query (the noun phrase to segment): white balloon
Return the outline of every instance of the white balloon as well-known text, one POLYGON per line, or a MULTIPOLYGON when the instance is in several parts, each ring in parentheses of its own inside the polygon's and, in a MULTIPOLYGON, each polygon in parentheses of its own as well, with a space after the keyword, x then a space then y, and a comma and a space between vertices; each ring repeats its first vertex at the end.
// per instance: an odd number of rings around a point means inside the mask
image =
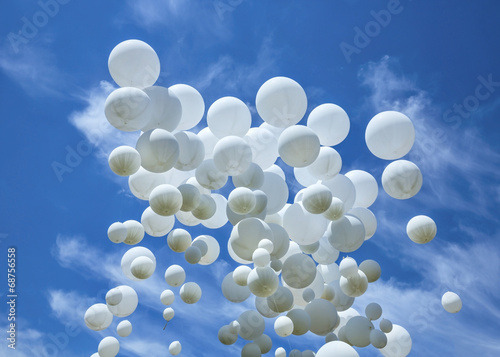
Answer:
POLYGON ((198 264, 202 258, 202 254, 200 249, 196 246, 191 245, 185 252, 184 255, 186 261, 191 264, 198 264))
POLYGON ((117 332, 120 337, 126 337, 130 335, 132 331, 132 324, 127 320, 122 320, 117 326, 117 332))
POLYGON ((318 242, 319 247, 316 252, 312 253, 312 257, 317 263, 327 265, 334 263, 338 258, 340 252, 331 245, 327 237, 322 237, 318 242))
POLYGON ((257 296, 255 299, 255 306, 260 315, 267 318, 273 318, 277 317, 280 313, 274 311, 269 307, 267 298, 257 296))
POLYGON ((211 195, 203 194, 201 195, 200 196, 200 202, 196 208, 191 211, 192 212, 193 216, 201 220, 206 220, 214 216, 217 207, 215 201, 212 197, 211 195))
POLYGON ((308 332, 311 326, 311 318, 309 314, 303 309, 298 308, 289 311, 286 316, 292 320, 294 328, 291 334, 298 335, 302 335, 308 332))
POLYGON ((249 274, 247 280, 247 285, 250 291, 255 295, 261 297, 267 297, 275 293, 278 288, 279 284, 279 278, 271 267, 255 267, 249 274))
POLYGON ((252 190, 248 188, 244 187, 238 187, 231 191, 228 197, 228 203, 229 207, 233 212, 238 214, 243 215, 250 213, 255 207, 256 203, 256 198, 252 190))
POLYGON ((412 162, 405 160, 398 160, 389 164, 384 170, 382 176, 382 184, 385 192, 391 197, 402 200, 410 198, 416 195, 421 190, 423 178, 419 168, 412 162))
POLYGON ((164 276, 166 281, 170 286, 175 287, 181 286, 184 283, 186 276, 185 270, 180 266, 175 264, 170 266, 166 269, 164 276))
POLYGON ((207 250, 205 254, 202 254, 202 257, 198 263, 201 265, 210 265, 216 261, 220 253, 220 246, 217 240, 213 237, 209 235, 200 235, 193 240, 193 244, 196 244, 198 242, 202 242, 207 245, 207 250))
POLYGON ((252 255, 252 262, 253 260, 255 266, 258 267, 265 267, 269 265, 271 258, 270 259, 270 254, 266 249, 262 248, 257 248, 252 255))
POLYGON ((153 85, 157 80, 160 74, 160 62, 158 56, 152 47, 143 41, 133 39, 122 42, 115 46, 111 52, 108 59, 108 67, 112 78, 120 87, 130 87, 145 88, 153 85))
POLYGON ((203 116, 205 108, 204 100, 199 92, 194 88, 185 84, 177 84, 170 87, 169 88, 177 97, 181 103, 182 113, 180 122, 177 127, 177 130, 187 130, 193 128, 199 123, 203 116))
POLYGON ((148 117, 144 114, 150 104, 150 98, 145 92, 137 88, 129 87, 115 89, 107 98, 104 105, 104 111, 106 118, 111 125, 122 131, 131 132, 140 130, 148 121, 148 117))
POLYGON ((244 346, 243 347, 241 353, 241 357, 261 357, 261 350, 258 344, 251 342, 253 343, 249 343, 244 346))
POLYGON ((175 315, 175 312, 173 308, 169 307, 167 308, 165 308, 163 312, 163 317, 167 322, 173 319, 175 315))
POLYGON ((251 114, 246 104, 239 99, 234 97, 224 97, 215 101, 209 108, 207 114, 207 124, 213 134, 219 138, 232 135, 242 137, 245 135, 250 128, 251 124, 251 114))
POLYGON ((107 307, 110 312, 115 316, 120 317, 125 317, 131 315, 136 309, 138 305, 138 296, 136 292, 131 286, 122 285, 117 287, 110 290, 107 295, 112 292, 118 291, 118 294, 122 297, 120 301, 116 304, 112 305, 109 303, 107 303, 107 307))
POLYGON ((153 260, 148 257, 144 256, 139 256, 133 260, 130 266, 130 271, 135 278, 142 280, 144 280, 150 277, 154 272, 156 264, 153 260))
POLYGON ((287 127, 298 123, 303 117, 307 109, 307 97, 304 91, 300 85, 292 79, 285 77, 274 77, 265 82, 259 89, 256 96, 256 104, 257 112, 263 120, 271 125, 278 127, 287 127))
POLYGON ((228 221, 228 217, 226 213, 227 204, 227 200, 222 194, 212 193, 211 196, 215 203, 216 207, 215 214, 211 217, 201 222, 203 226, 212 229, 217 229, 223 227, 228 221))
POLYGON ((193 282, 188 282, 183 285, 180 290, 179 294, 182 300, 183 301, 188 304, 193 304, 199 301, 202 295, 202 291, 198 284, 197 284, 193 282))
POLYGON ((339 272, 343 277, 348 278, 355 277, 358 273, 358 266, 356 260, 351 257, 344 257, 339 264, 339 272))
POLYGON ((127 235, 124 241, 124 243, 130 245, 134 245, 140 242, 144 237, 144 228, 140 222, 133 220, 128 220, 124 222, 123 223, 127 229, 127 235))
POLYGON ((172 290, 166 289, 161 293, 160 298, 161 302, 165 305, 172 305, 175 299, 175 295, 172 290))
POLYGON ((264 192, 267 197, 267 213, 268 215, 276 213, 280 211, 285 205, 288 199, 289 194, 289 190, 286 181, 277 174, 272 172, 268 172, 264 171, 264 180, 263 184, 260 189, 260 190, 264 192))
POLYGON ((379 324, 380 330, 386 334, 391 332, 393 327, 393 325, 391 321, 387 319, 382 319, 379 324))
POLYGON ((173 230, 168 234, 167 239, 168 246, 175 252, 180 253, 184 252, 191 244, 192 240, 191 236, 189 232, 180 228, 178 228, 173 230))
POLYGON ((315 178, 317 179, 326 181, 334 178, 340 171, 342 167, 342 159, 339 153, 334 149, 330 147, 321 147, 318 155, 314 162, 309 165, 306 170, 315 178))
POLYGON ((290 239, 302 245, 307 245, 312 244, 320 240, 328 226, 329 221, 321 215, 314 214, 307 212, 302 205, 298 203, 293 203, 285 212, 283 216, 283 226, 289 234, 290 239))
POLYGON ((336 197, 332 197, 332 200, 329 208, 323 214, 324 217, 331 221, 334 221, 339 219, 343 216, 344 212, 344 206, 343 201, 336 197))
POLYGON ((322 145, 327 146, 333 146, 342 142, 348 135, 350 127, 350 123, 348 115, 342 108, 337 105, 329 103, 326 103, 318 106, 311 111, 307 120, 307 126, 313 130, 318 136, 322 145))
POLYGON ((346 173, 345 176, 351 180, 354 185, 356 192, 356 199, 354 203, 354 207, 362 207, 367 208, 371 206, 375 201, 377 197, 378 193, 378 186, 377 182, 373 176, 369 173, 365 171, 361 170, 353 170, 346 173))
POLYGON ((334 330, 338 323, 338 316, 337 311, 334 305, 328 301, 321 299, 315 299, 305 306, 305 310, 309 315, 311 319, 311 326, 310 331, 315 334, 321 336, 325 336, 334 330))
POLYGON ((235 175, 240 175, 248 169, 252 161, 252 150, 245 140, 237 136, 226 136, 219 140, 215 146, 213 152, 213 158, 215 166, 222 172, 228 175, 234 176, 235 175))
POLYGON ((234 176, 232 177, 232 181, 235 187, 244 187, 252 190, 256 190, 260 188, 264 181, 264 174, 262 169, 256 163, 252 162, 247 170, 240 175, 234 176))
POLYGON ((460 311, 462 307, 462 303, 461 299, 458 294, 457 294, 453 292, 449 291, 444 294, 443 295, 441 300, 443 308, 448 312, 451 313, 456 313, 460 311))
POLYGON ((92 330, 96 331, 100 331, 105 329, 109 327, 113 319, 113 315, 108 309, 106 305, 101 303, 99 303, 91 306, 87 309, 84 316, 84 320, 87 327, 92 330))
POLYGON ((177 187, 182 196, 182 205, 180 209, 185 212, 189 212, 196 208, 199 204, 200 200, 200 192, 197 187, 191 184, 184 183, 177 187))
POLYGON ((278 139, 271 131, 261 126, 262 127, 254 127, 249 129, 247 133, 243 138, 250 146, 252 150, 252 161, 263 169, 267 169, 275 163, 279 155, 278 150, 278 139))
POLYGON ((233 271, 232 276, 235 283, 240 286, 247 286, 248 275, 249 275, 252 270, 251 268, 245 265, 240 265, 233 271))
POLYGON ((357 217, 345 215, 338 220, 331 222, 328 237, 330 244, 339 251, 348 253, 357 250, 363 243, 365 239, 365 230, 361 221, 357 217))
POLYGON ((151 101, 147 109, 143 115, 147 115, 149 119, 145 125, 140 129, 144 132, 158 128, 166 130, 170 132, 174 131, 180 122, 182 114, 182 110, 181 103, 177 96, 170 89, 160 86, 152 86, 144 89, 144 91, 149 97, 151 101))
POLYGON ((366 208, 362 207, 355 207, 345 214, 350 215, 355 217, 359 219, 363 225, 365 229, 365 240, 369 239, 375 234, 377 227, 377 221, 375 216, 372 211, 366 208))
POLYGON ((237 340, 238 339, 238 335, 230 332, 230 329, 228 325, 224 325, 226 326, 221 327, 218 332, 218 338, 221 343, 225 345, 230 345, 234 344, 237 340))
POLYGON ((410 119, 405 115, 399 112, 393 111, 385 111, 374 116, 367 125, 365 133, 365 140, 369 150, 374 155, 382 159, 389 160, 394 160, 399 159, 408 153, 412 147, 415 139, 415 129, 410 119))
POLYGON ((230 301, 235 303, 239 303, 245 301, 251 294, 251 293, 247 286, 241 286, 237 285, 233 279, 232 273, 230 272, 224 277, 222 284, 222 292, 225 298, 230 301))
POLYGON ((141 166, 147 170, 156 173, 160 173, 165 172, 174 167, 179 157, 179 144, 174 135, 167 131, 162 129, 155 129, 142 133, 136 144, 136 149, 139 153, 141 157, 141 166))
POLYGON ((275 312, 279 313, 284 312, 290 310, 293 306, 293 302, 294 300, 293 295, 289 289, 283 286, 279 286, 275 292, 271 295, 267 297, 267 303, 270 309, 275 312))
POLYGON ((387 344, 387 337, 385 333, 379 330, 373 329, 370 333, 370 342, 374 347, 379 349, 384 348, 387 344))
POLYGON ((182 349, 181 343, 178 341, 173 341, 169 346, 169 351, 171 355, 176 355, 180 354, 180 353, 182 349))
POLYGON ((240 315, 237 320, 241 327, 239 333, 240 337, 246 340, 254 340, 263 334, 265 327, 265 322, 262 316, 256 311, 251 310, 247 310, 240 315))
POLYGON ((318 136, 312 130, 305 126, 299 125, 295 125, 285 129, 281 134, 278 140, 278 151, 281 158, 287 165, 294 167, 306 167, 315 161, 319 154, 320 150, 320 144, 318 136))
POLYGON ((126 277, 134 281, 142 280, 137 278, 132 274, 131 269, 131 264, 137 257, 144 256, 148 257, 154 264, 156 267, 156 259, 153 253, 148 249, 144 247, 133 247, 126 252, 123 256, 121 262, 121 267, 122 271, 126 277))
POLYGON ((406 229, 407 234, 410 239, 414 242, 420 244, 424 244, 429 242, 435 238, 437 231, 437 227, 435 222, 430 217, 423 215, 419 215, 412 218, 408 223, 406 229))
POLYGON ((303 207, 310 213, 315 214, 319 214, 323 213, 329 209, 332 201, 332 194, 328 187, 321 184, 314 184, 304 189, 303 193, 302 202, 303 207))
POLYGON ((359 357, 359 355, 353 347, 342 341, 333 341, 327 343, 320 348, 316 354, 316 357, 359 357))
POLYGON ((130 190, 133 195, 138 198, 142 200, 148 200, 151 192, 154 188, 161 184, 167 183, 165 175, 160 173, 155 173, 148 171, 141 166, 137 172, 130 176, 128 181, 130 190))
POLYGON ((376 320, 380 318, 382 314, 382 310, 381 306, 377 303, 371 303, 367 305, 365 309, 365 314, 367 318, 373 321, 374 320, 376 320))
POLYGON ((205 156, 205 150, 204 145, 200 138, 194 133, 185 131, 181 131, 174 134, 175 137, 179 145, 179 156, 174 166, 177 169, 183 171, 188 171, 196 169, 204 160, 205 156))
POLYGON ((175 224, 175 220, 174 216, 163 216, 159 215, 152 210, 149 206, 143 213, 141 217, 141 224, 143 225, 145 232, 154 237, 161 237, 169 233, 175 224))
POLYGON ((300 254, 295 254, 285 259, 282 269, 282 277, 284 281, 288 285, 296 289, 300 289, 304 288, 308 286, 313 282, 315 278, 317 273, 316 266, 314 262, 308 255, 300 254))
POLYGON ((370 320, 365 317, 361 316, 355 316, 350 319, 347 323, 345 332, 348 340, 351 344, 357 347, 367 347, 370 343, 370 334, 374 327, 370 320))
POLYGON ((212 159, 206 159, 199 165, 195 172, 197 182, 203 187, 209 190, 216 190, 222 188, 226 183, 228 179, 228 175, 217 168, 217 167, 212 159))
POLYGON ((363 271, 367 277, 369 283, 371 283, 379 279, 381 275, 381 268, 379 264, 376 261, 372 260, 364 260, 359 266, 359 270, 363 271))
POLYGON ((271 350, 272 346, 272 341, 270 337, 268 335, 264 334, 262 335, 253 341, 255 343, 259 346, 260 350, 261 353, 264 354, 268 353, 271 350))
POLYGON ((274 329, 278 336, 282 337, 286 337, 292 334, 294 327, 293 321, 288 317, 286 316, 280 316, 275 320, 274 325, 274 329))
POLYGON ((110 154, 108 158, 108 162, 109 166, 114 173, 120 176, 129 176, 137 172, 141 165, 141 159, 140 155, 136 149, 132 147, 128 146, 119 146, 113 150, 110 154))
POLYGON ((121 222, 114 222, 114 223, 110 225, 107 232, 109 240, 114 243, 122 243, 125 239, 127 235, 127 227, 121 222))
POLYGON ((412 346, 412 341, 408 331, 401 326, 394 324, 392 330, 387 335, 387 346, 379 351, 386 357, 406 357, 410 353, 412 346))
POLYGON ((341 174, 337 174, 334 178, 320 182, 329 188, 332 193, 332 196, 339 198, 343 202, 344 208, 344 212, 348 211, 353 207, 356 197, 356 193, 354 185, 347 177, 341 174))
POLYGON ((114 357, 119 353, 120 347, 119 341, 114 337, 110 336, 103 338, 100 342, 98 346, 98 353, 100 357, 114 357))
POLYGON ((358 297, 364 294, 368 287, 368 281, 366 275, 362 271, 358 270, 358 273, 354 276, 347 278, 342 276, 339 281, 340 289, 347 295, 353 297, 358 297))

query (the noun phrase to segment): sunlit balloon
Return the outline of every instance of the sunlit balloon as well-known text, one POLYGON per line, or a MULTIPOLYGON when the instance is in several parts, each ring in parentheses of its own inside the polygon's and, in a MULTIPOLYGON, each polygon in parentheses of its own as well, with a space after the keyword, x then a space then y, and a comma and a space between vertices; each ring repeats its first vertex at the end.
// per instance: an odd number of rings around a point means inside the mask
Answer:
POLYGON ((152 86, 144 89, 144 91, 149 97, 151 101, 147 109, 143 115, 147 115, 149 119, 146 124, 140 129, 144 132, 157 128, 166 130, 172 132, 176 129, 181 119, 182 113, 181 103, 177 96, 170 89, 160 86, 152 86))
POLYGON ((124 243, 130 245, 134 245, 142 241, 145 232, 144 228, 140 222, 133 220, 128 220, 124 222, 123 223, 127 229, 127 234, 124 243))
POLYGON ((374 282, 380 278, 381 274, 381 268, 379 264, 375 261, 370 259, 363 261, 359 266, 359 270, 361 270, 367 277, 369 283, 370 283, 374 282))
POLYGON ((415 129, 410 119, 405 115, 399 112, 393 111, 385 111, 374 116, 367 125, 365 133, 365 140, 369 150, 374 155, 382 159, 389 160, 394 160, 399 159, 408 153, 412 147, 415 139, 415 129))
POLYGON ((342 167, 342 159, 339 153, 334 149, 330 147, 321 147, 319 153, 317 157, 307 168, 308 172, 315 178, 318 180, 329 180, 335 177, 340 171, 342 167))
POLYGON ((372 211, 366 208, 362 207, 355 207, 345 214, 350 215, 355 217, 359 219, 363 225, 365 229, 365 240, 369 239, 375 234, 377 227, 377 221, 375 216, 372 211))
POLYGON ((330 223, 330 234, 328 237, 329 241, 334 248, 342 252, 348 253, 357 250, 363 243, 365 239, 365 229, 361 221, 357 218, 353 216, 346 216, 330 223))
POLYGON ((315 262, 308 255, 302 254, 294 254, 285 260, 282 269, 282 277, 286 284, 294 288, 299 289, 304 288, 308 286, 314 281, 317 272, 315 262))
POLYGON ((385 357, 406 357, 410 353, 412 346, 412 340, 410 335, 406 329, 401 326, 394 324, 391 332, 387 333, 387 346, 379 350, 385 357))
POLYGON ((429 242, 435 238, 437 232, 437 228, 436 224, 433 219, 427 216, 423 215, 419 215, 412 218, 408 223, 406 229, 407 234, 412 241, 419 244, 424 244, 429 242))
POLYGON ((310 213, 315 214, 319 214, 323 213, 329 209, 332 201, 332 194, 328 187, 321 184, 315 184, 310 186, 305 189, 303 194, 302 201, 303 207, 310 213))
POLYGON ((100 342, 98 346, 98 352, 100 357, 114 357, 119 353, 120 347, 119 341, 114 337, 110 336, 106 337, 104 337, 100 342))
POLYGON ((172 229, 175 223, 175 219, 174 216, 165 216, 159 215, 152 210, 149 206, 143 213, 141 217, 141 224, 143 225, 145 232, 151 236, 156 237, 161 237, 169 233, 172 229))
POLYGON ((106 305, 101 303, 99 303, 91 306, 87 309, 84 316, 84 320, 87 327, 92 330, 96 331, 100 331, 105 329, 109 327, 113 319, 113 315, 108 309, 106 305))
POLYGON ((247 280, 247 285, 250 291, 255 295, 261 297, 267 297, 273 294, 277 289, 279 285, 279 278, 271 267, 255 267, 249 274, 247 280))
POLYGON ((148 171, 141 166, 138 171, 130 176, 128 181, 130 190, 133 195, 138 198, 142 200, 149 200, 149 196, 152 190, 156 187, 161 184, 167 183, 164 175, 160 173, 155 173, 148 171))
POLYGON ((107 232, 109 240, 113 242, 114 243, 121 243, 126 239, 127 233, 127 229, 126 225, 121 222, 113 222, 109 227, 107 232))
POLYGON ((377 182, 373 176, 369 173, 365 171, 361 170, 351 170, 344 175, 351 180, 354 185, 356 192, 356 199, 354 203, 354 207, 362 207, 367 208, 371 206, 375 201, 377 197, 378 193, 378 186, 377 182))
POLYGON ((398 160, 390 163, 384 170, 382 176, 382 184, 385 192, 391 197, 402 200, 410 198, 416 195, 420 191, 423 181, 422 175, 419 168, 412 162, 405 160, 398 160))
POLYGON ((115 316, 120 317, 125 317, 131 315, 136 309, 138 305, 138 296, 136 292, 132 287, 126 285, 122 285, 108 291, 108 294, 117 295, 117 291, 121 297, 120 301, 115 304, 110 304, 107 298, 107 307, 110 312, 115 316))
POLYGON ((167 237, 167 241, 168 245, 174 252, 181 253, 185 251, 191 244, 192 240, 191 236, 189 232, 181 228, 176 228, 169 233, 167 237))
POLYGON ((172 290, 167 289, 163 291, 160 296, 160 301, 165 305, 172 305, 175 299, 175 295, 172 290))
POLYGON ((348 115, 342 108, 337 105, 329 103, 325 103, 318 106, 311 111, 307 120, 307 126, 313 130, 318 136, 322 145, 327 146, 333 146, 342 142, 348 135, 350 127, 350 123, 348 115))
POLYGON ((263 169, 267 169, 275 163, 279 155, 278 150, 278 138, 269 130, 261 126, 261 127, 251 127, 243 138, 250 145, 252 152, 252 161, 263 169))
POLYGON ((136 149, 132 147, 128 146, 119 146, 113 150, 110 154, 108 158, 108 163, 112 171, 116 174, 120 176, 129 176, 137 172, 141 165, 141 159, 140 155, 136 149))
POLYGON ((136 281, 141 280, 133 275, 131 271, 131 267, 132 263, 137 257, 144 256, 150 259, 156 267, 156 259, 153 253, 148 249, 144 247, 133 247, 126 252, 123 256, 121 262, 121 267, 122 271, 126 277, 132 280, 136 281))
POLYGON ((318 136, 312 130, 305 126, 299 125, 295 125, 285 129, 281 134, 278 140, 278 151, 281 159, 288 165, 294 167, 306 167, 315 161, 319 154, 320 150, 320 144, 318 136))
POLYGON ((132 331, 132 325, 130 321, 128 320, 122 320, 117 326, 117 332, 120 337, 126 337, 130 335, 132 331))
POLYGON ((244 102, 237 98, 228 96, 216 100, 209 108, 207 112, 207 124, 213 134, 219 138, 232 135, 242 137, 245 135, 250 128, 251 124, 251 115, 250 111, 244 102))
POLYGON ((275 320, 274 325, 274 329, 277 335, 281 337, 286 337, 292 334, 294 327, 293 321, 288 317, 286 316, 280 316, 275 320))
POLYGON ((206 159, 198 166, 195 172, 197 182, 203 187, 209 190, 216 190, 222 188, 226 183, 228 179, 228 174, 223 172, 217 167, 212 159, 206 159))
POLYGON ((145 115, 142 115, 146 112, 151 101, 148 95, 143 91, 137 88, 131 87, 124 87, 114 90, 107 98, 104 105, 104 111, 106 118, 111 125, 122 131, 131 132, 140 130, 147 122, 149 118, 145 115))
POLYGON ((137 141, 136 145, 136 149, 139 153, 141 157, 141 166, 147 170, 156 173, 161 173, 172 169, 178 160, 180 151, 178 142, 174 135, 167 131, 162 129, 153 129, 142 134, 137 141))
POLYGON ((130 39, 122 42, 115 46, 111 52, 108 59, 108 68, 111 76, 116 83, 122 87, 130 87, 145 88, 153 85, 157 80, 160 74, 160 61, 157 54, 151 46, 144 42, 136 39, 130 39))
POLYGON ((456 313, 460 311, 462 307, 462 303, 461 299, 458 294, 457 294, 453 292, 449 291, 444 294, 443 295, 441 301, 443 307, 447 312, 452 313, 456 313))
POLYGON ((181 104, 182 113, 180 122, 177 126, 177 130, 187 130, 193 128, 199 123, 203 116, 205 108, 204 100, 199 92, 194 88, 185 84, 177 84, 168 88, 177 96, 181 104))
POLYGON ((199 301, 200 300, 202 295, 202 291, 200 287, 197 283, 193 282, 189 282, 182 285, 179 294, 183 302, 187 303, 188 304, 193 304, 199 301))
POLYGON ((169 351, 171 355, 177 355, 181 353, 182 347, 180 342, 178 341, 173 341, 169 346, 169 351))
POLYGON ((214 148, 213 155, 213 161, 218 170, 230 176, 240 175, 248 169, 252 161, 252 150, 245 140, 237 136, 226 136, 218 141, 214 148))
POLYGON ((185 131, 181 131, 174 134, 174 138, 175 137, 179 145, 179 155, 177 161, 174 166, 177 169, 183 171, 188 171, 196 169, 203 161, 205 158, 205 150, 204 145, 200 138, 194 133, 185 131))

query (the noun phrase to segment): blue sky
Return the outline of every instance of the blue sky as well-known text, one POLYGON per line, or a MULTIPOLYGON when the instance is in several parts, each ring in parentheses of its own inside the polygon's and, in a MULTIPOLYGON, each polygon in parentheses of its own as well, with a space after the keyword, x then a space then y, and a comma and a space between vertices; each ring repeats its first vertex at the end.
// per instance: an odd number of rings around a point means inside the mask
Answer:
MULTIPOLYGON (((4 4, 1 19, 0 62, 3 166, 1 180, 0 264, 6 270, 7 248, 17 249, 17 350, 8 349, 4 334, 0 348, 2 356, 90 356, 105 335, 116 336, 117 317, 109 329, 97 333, 86 328, 82 316, 90 305, 103 301, 108 289, 128 283, 118 264, 128 246, 112 244, 105 234, 110 223, 138 219, 148 204, 129 194, 127 180, 114 176, 107 165, 107 156, 114 147, 135 141, 137 134, 118 136, 102 128, 104 99, 115 86, 107 70, 107 58, 114 45, 132 37, 149 43, 158 53, 162 67, 158 85, 188 84, 200 90, 207 107, 221 96, 237 96, 251 107, 254 126, 262 122, 255 110, 255 96, 261 84, 273 76, 288 76, 301 84, 308 95, 308 113, 319 104, 330 102, 342 106, 350 116, 351 130, 346 140, 335 147, 343 158, 342 174, 356 168, 370 172, 379 181, 379 198, 371 208, 378 220, 377 234, 352 255, 356 260, 376 259, 382 267, 382 276, 353 306, 361 312, 369 301, 381 304, 385 316, 410 331, 414 344, 410 356, 500 356, 498 339, 500 288, 500 240, 498 215, 500 200, 500 124, 500 55, 498 17, 500 7, 497 1, 455 2, 414 0, 264 1, 235 0, 51 1, 26 1, 4 4), (410 200, 396 201, 383 192, 379 178, 388 162, 372 156, 364 142, 364 127, 375 114, 385 110, 398 110, 411 117, 416 129, 416 143, 406 158, 418 164, 425 180, 421 192, 410 200), (413 244, 405 234, 406 222, 417 213, 429 215, 437 222, 438 236, 425 246, 413 244), (440 296, 449 289, 461 295, 464 306, 460 313, 452 315, 440 308, 440 296), (62 172, 53 169, 60 164, 68 169, 62 172)), ((239 305, 225 301, 219 289, 222 278, 237 266, 222 243, 220 259, 210 266, 188 265, 181 256, 170 251, 164 238, 146 237, 141 244, 153 250, 158 260, 156 274, 145 282, 131 284, 139 294, 140 306, 129 319, 135 328, 131 336, 121 339, 121 356, 167 356, 169 343, 178 339, 186 356, 237 356, 245 342, 241 338, 230 348, 217 341, 217 330, 254 306, 252 300, 239 305), (185 266, 189 278, 201 285, 204 298, 191 307, 176 299, 176 328, 163 330, 162 306, 158 294, 167 287, 162 274, 171 263, 185 266)), ((265 332, 273 337, 273 351, 278 347, 318 350, 325 339, 311 334, 283 339, 275 336, 270 319, 265 332)), ((215 236, 221 243, 228 239, 230 224, 219 230, 191 228, 193 237, 203 233, 215 236)), ((358 349, 360 356, 380 356, 375 348, 358 349)), ((3 330, 7 325, 5 302, 0 323, 3 330)), ((2 301, 7 300, 7 280, 0 291, 2 301)), ((292 194, 299 188, 292 177, 289 181, 292 194)))

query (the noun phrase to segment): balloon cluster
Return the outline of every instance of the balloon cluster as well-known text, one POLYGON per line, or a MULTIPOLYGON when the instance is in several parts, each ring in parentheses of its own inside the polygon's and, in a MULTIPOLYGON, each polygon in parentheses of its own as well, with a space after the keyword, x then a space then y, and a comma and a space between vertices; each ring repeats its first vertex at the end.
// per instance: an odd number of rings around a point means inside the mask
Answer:
MULTIPOLYGON (((336 104, 323 104, 311 110, 306 125, 299 125, 307 110, 307 98, 302 86, 288 77, 274 77, 265 82, 257 92, 255 104, 258 115, 265 122, 254 128, 249 107, 237 97, 224 97, 215 101, 206 112, 207 126, 196 134, 190 130, 198 125, 205 113, 204 99, 196 89, 182 83, 167 88, 154 85, 160 74, 160 62, 154 50, 143 41, 129 40, 117 45, 110 54, 108 65, 111 76, 120 87, 110 94, 105 103, 105 115, 111 125, 125 132, 142 131, 135 147, 119 146, 109 154, 109 166, 116 175, 127 176, 131 193, 140 200, 147 200, 149 205, 139 221, 114 222, 107 231, 111 242, 134 246, 123 255, 121 266, 124 275, 133 282, 148 279, 156 269, 156 257, 148 248, 137 246, 146 234, 155 237, 167 236, 168 247, 174 252, 183 254, 187 264, 207 265, 216 261, 220 252, 219 242, 224 242, 232 259, 239 265, 222 280, 222 293, 227 300, 238 304, 255 295, 255 310, 247 310, 219 329, 218 338, 223 345, 232 345, 240 337, 248 342, 241 351, 242 356, 251 357, 269 353, 273 341, 265 333, 265 318, 274 319, 274 331, 278 336, 303 335, 308 332, 324 337, 325 343, 317 352, 292 350, 288 356, 346 357, 359 356, 354 347, 375 346, 386 356, 406 356, 411 350, 411 338, 404 328, 382 317, 382 307, 376 303, 367 304, 364 317, 351 307, 356 297, 362 296, 381 275, 380 265, 372 259, 359 263, 347 256, 337 264, 340 252, 352 253, 375 234, 377 223, 375 216, 369 209, 378 196, 378 183, 370 173, 356 169, 341 175, 342 157, 333 147, 345 139, 350 129, 349 116, 336 104), (209 229, 218 229, 229 221, 233 228, 228 239, 203 234, 193 239, 187 230, 173 227, 177 221, 188 227, 200 224, 209 229), (294 177, 303 187, 289 204, 289 191, 284 170, 275 164, 279 158, 292 169, 294 177), (231 191, 226 197, 215 190, 231 191)), ((415 133, 411 120, 401 112, 387 111, 373 117, 366 128, 366 143, 371 153, 384 160, 394 160, 383 170, 382 187, 388 195, 397 199, 408 199, 418 193, 422 185, 422 174, 414 163, 402 159, 414 145, 415 133)), ((106 295, 106 303, 92 305, 85 314, 85 322, 91 330, 105 330, 115 317, 127 317, 138 307, 138 296, 133 288, 124 285, 111 289, 106 295)), ((166 283, 172 287, 180 287, 179 296, 187 304, 198 303, 203 293, 196 282, 187 282, 184 267, 172 264, 165 272, 166 283)), ((416 216, 408 222, 407 233, 412 241, 422 244, 430 241, 436 236, 436 223, 427 216, 416 216)), ((110 335, 100 342, 96 356, 113 357, 119 352, 119 341, 110 335)), ((459 295, 448 293, 443 298, 443 305, 449 312, 457 312, 461 306, 459 295)), ((118 323, 117 334, 126 338, 133 330, 128 319, 118 323)), ((173 304, 176 293, 166 288, 158 299, 166 306, 173 304)), ((171 355, 181 353, 181 344, 175 340, 169 347, 171 355)), ((176 312, 168 306, 162 314, 167 322, 174 318, 176 312)), ((275 349, 275 356, 286 357, 285 348, 275 349)))

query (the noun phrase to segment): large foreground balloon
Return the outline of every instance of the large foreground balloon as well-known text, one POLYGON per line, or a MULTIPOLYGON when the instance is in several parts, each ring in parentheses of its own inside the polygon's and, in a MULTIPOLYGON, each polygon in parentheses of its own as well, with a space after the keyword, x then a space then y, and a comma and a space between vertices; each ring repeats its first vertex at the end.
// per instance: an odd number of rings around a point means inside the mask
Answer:
POLYGON ((423 179, 420 170, 414 163, 406 160, 397 160, 388 165, 384 170, 382 177, 382 184, 385 191, 391 197, 398 199, 407 199, 416 195, 421 190, 423 179))
POLYGON ((286 77, 274 77, 265 82, 258 90, 256 98, 256 104, 257 112, 264 121, 275 127, 287 127, 298 123, 303 117, 307 109, 307 97, 302 87, 295 81, 286 77))
POLYGON ((109 71, 114 81, 121 87, 130 87, 145 88, 153 85, 159 77, 160 71, 160 62, 156 53, 152 47, 143 41, 133 39, 121 42, 112 50, 109 56, 108 63, 109 71))
POLYGON ((371 119, 366 128, 365 135, 366 143, 372 154, 382 159, 389 160, 399 159, 408 153, 412 147, 415 139, 415 129, 410 119, 405 115, 399 112, 393 111, 386 111, 378 114, 371 119))

